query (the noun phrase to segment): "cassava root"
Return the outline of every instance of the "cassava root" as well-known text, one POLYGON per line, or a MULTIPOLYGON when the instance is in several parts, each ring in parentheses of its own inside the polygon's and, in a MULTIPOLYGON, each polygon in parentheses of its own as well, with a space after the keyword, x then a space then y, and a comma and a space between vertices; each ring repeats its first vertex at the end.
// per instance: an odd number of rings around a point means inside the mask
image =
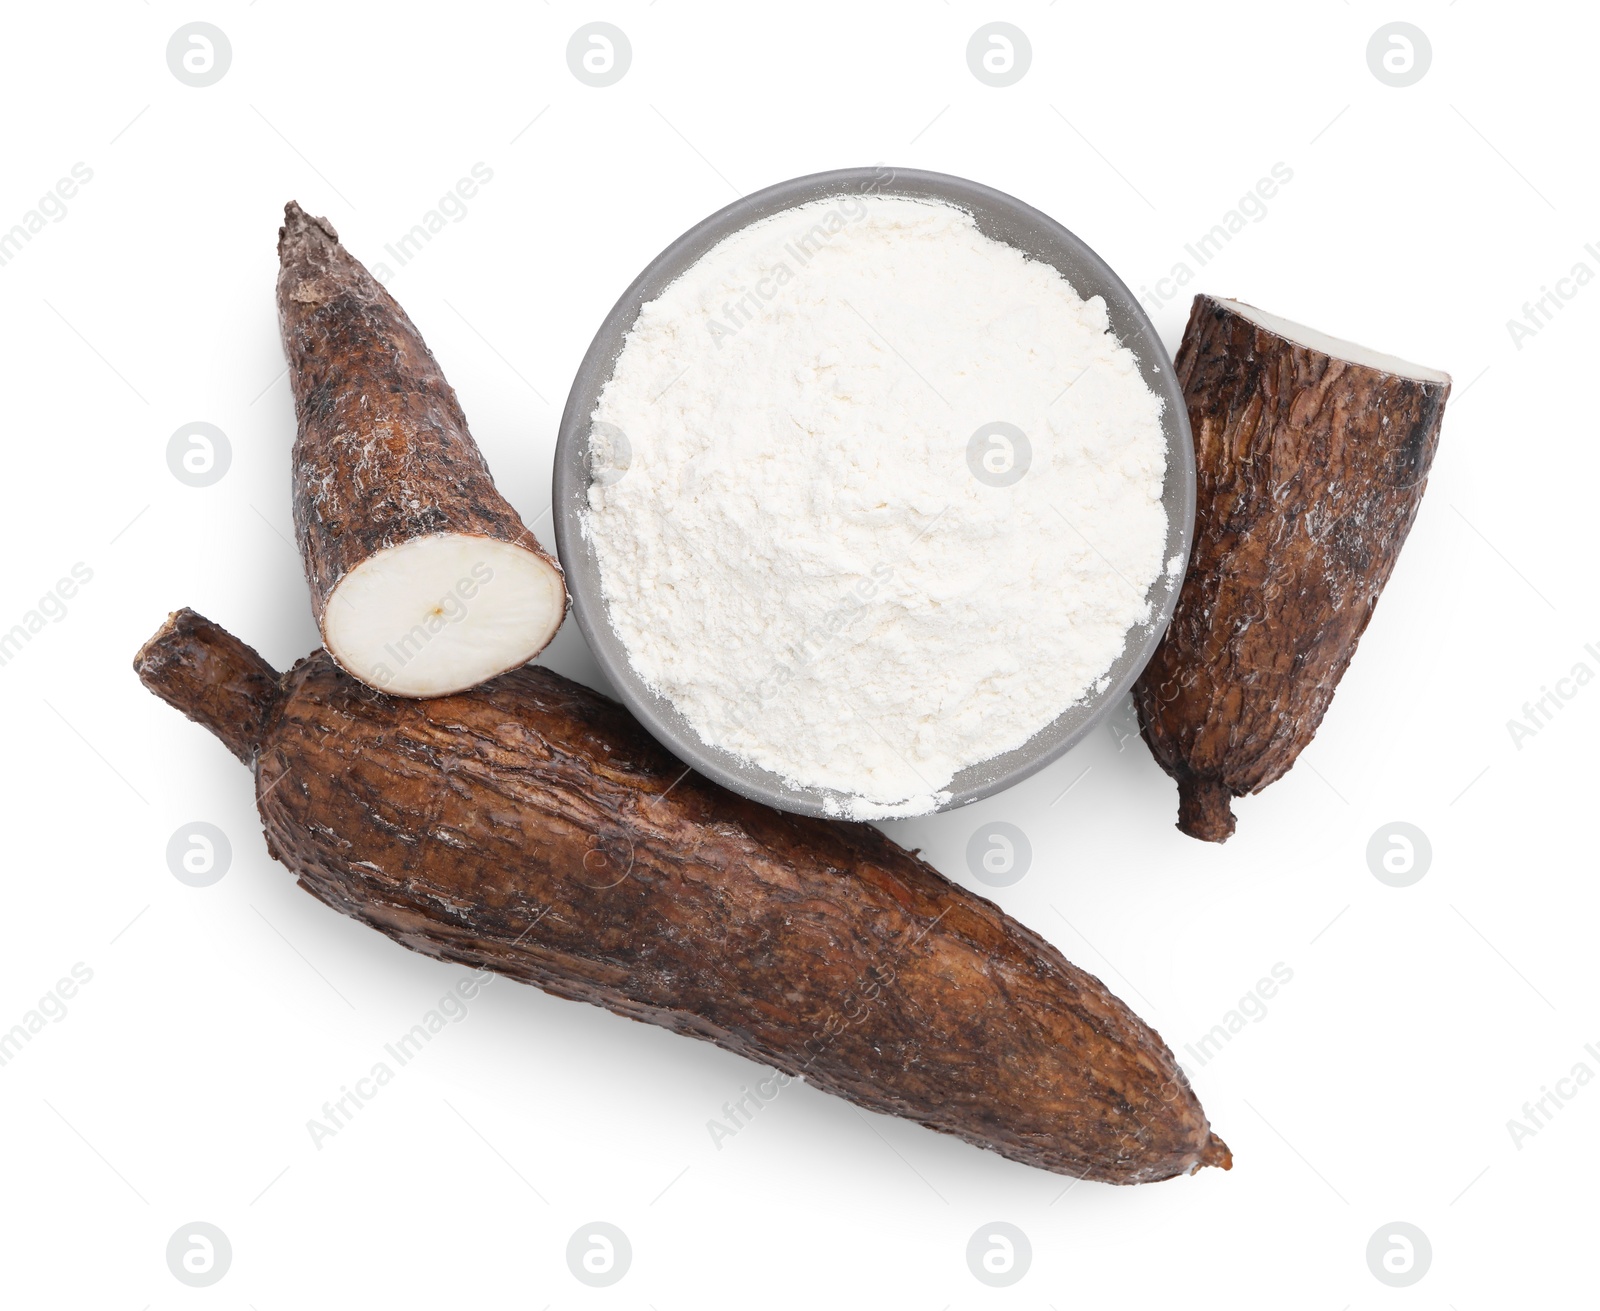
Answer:
POLYGON ((294 523, 316 617, 327 651, 351 674, 394 695, 429 696, 463 690, 530 659, 550 641, 565 615, 567 597, 561 569, 497 490, 449 383, 402 307, 342 245, 332 225, 289 203, 279 237, 278 315, 299 423, 292 459, 294 523))
POLYGON ((1286 772, 1317 731, 1414 522, 1437 444, 1450 377, 1301 327, 1237 302, 1198 296, 1174 364, 1192 427, 1198 470, 1195 534, 1189 565, 1172 623, 1133 691, 1142 731, 1157 761, 1179 784, 1179 830, 1202 840, 1222 842, 1235 831, 1230 799, 1263 789, 1286 772))
POLYGON ((684 769, 618 705, 537 665, 516 669, 470 692, 429 700, 396 699, 362 685, 320 650, 279 676, 248 646, 187 609, 173 614, 134 661, 147 688, 214 732, 252 770, 268 848, 320 900, 428 956, 494 971, 566 997, 712 1042, 867 1108, 905 1117, 1029 1165, 1115 1184, 1153 1181, 1232 1161, 1164 1042, 1099 982, 992 903, 956 886, 872 827, 793 816, 742 798, 684 769))

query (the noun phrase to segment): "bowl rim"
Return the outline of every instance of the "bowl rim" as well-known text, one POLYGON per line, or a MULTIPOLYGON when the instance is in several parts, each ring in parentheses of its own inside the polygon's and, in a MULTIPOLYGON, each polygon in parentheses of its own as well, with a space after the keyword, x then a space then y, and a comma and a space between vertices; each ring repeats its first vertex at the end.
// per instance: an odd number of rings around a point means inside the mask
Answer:
POLYGON ((1162 425, 1168 451, 1162 500, 1169 520, 1163 568, 1149 592, 1151 619, 1131 629, 1105 688, 1091 691, 1015 749, 963 769, 942 789, 949 797, 930 814, 956 809, 1012 787, 1060 758, 1106 720, 1154 655, 1174 612, 1192 547, 1197 469, 1187 411, 1171 360, 1153 324, 1130 289, 1092 248, 1056 220, 1012 195, 959 176, 876 164, 793 177, 746 195, 692 225, 651 260, 618 298, 592 338, 573 380, 558 428, 552 483, 552 511, 556 550, 567 578, 574 616, 594 658, 621 700, 657 741, 685 765, 744 796, 792 813, 831 818, 848 817, 849 794, 791 784, 778 774, 703 741, 669 700, 644 684, 612 626, 601 588, 598 560, 580 522, 591 480, 588 443, 591 415, 641 309, 719 242, 750 224, 814 200, 868 193, 941 201, 971 212, 982 231, 1056 268, 1082 297, 1103 296, 1114 336, 1135 354, 1143 378, 1163 403, 1162 425))

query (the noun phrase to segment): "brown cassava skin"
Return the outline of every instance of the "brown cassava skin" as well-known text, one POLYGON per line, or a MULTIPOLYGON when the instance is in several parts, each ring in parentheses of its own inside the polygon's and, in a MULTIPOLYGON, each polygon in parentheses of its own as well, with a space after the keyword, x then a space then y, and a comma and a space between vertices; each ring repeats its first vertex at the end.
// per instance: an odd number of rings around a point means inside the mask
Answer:
POLYGON ((377 552, 426 535, 453 533, 489 537, 522 546, 540 557, 561 577, 560 567, 497 490, 452 389, 414 325, 399 304, 341 244, 332 225, 289 202, 279 234, 278 312, 299 425, 293 452, 293 518, 319 628, 331 593, 346 574, 377 552))
POLYGON ((1180 788, 1178 829, 1199 839, 1222 842, 1235 831, 1229 798, 1259 791, 1286 773, 1319 726, 1414 521, 1437 445, 1449 383, 1412 379, 1331 357, 1259 326, 1212 297, 1197 296, 1175 363, 1192 427, 1198 470, 1195 540, 1176 611, 1159 649, 1133 688, 1141 729, 1156 759, 1180 788))
POLYGON ((469 692, 425 701, 390 698, 350 678, 319 650, 280 678, 252 650, 191 611, 179 611, 144 648, 134 666, 151 690, 214 731, 255 769, 258 806, 271 852, 319 899, 427 956, 498 972, 556 994, 712 1042, 873 1110, 907 1117, 1030 1165, 1115 1184, 1140 1183, 1232 1162, 1160 1037, 1095 980, 989 901, 961 889, 871 827, 792 816, 745 799, 685 770, 617 704, 542 667, 522 667, 469 692))

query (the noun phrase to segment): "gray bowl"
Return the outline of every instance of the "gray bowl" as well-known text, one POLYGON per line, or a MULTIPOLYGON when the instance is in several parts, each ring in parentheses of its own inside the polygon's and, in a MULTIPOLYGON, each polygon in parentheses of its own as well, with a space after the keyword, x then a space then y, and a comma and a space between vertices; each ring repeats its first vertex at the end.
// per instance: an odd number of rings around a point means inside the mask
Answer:
MULTIPOLYGON (((1163 500, 1170 524, 1164 560, 1178 556, 1187 567, 1195 507, 1195 462, 1186 410, 1169 358, 1154 328, 1128 288, 1086 244, 1048 216, 1007 194, 958 177, 923 171, 881 167, 845 169, 792 179, 749 195, 693 226, 650 263, 615 304, 592 341, 574 380, 559 429, 552 491, 555 535, 578 623, 597 660, 627 706, 668 750, 704 775, 748 797, 797 814, 824 815, 826 790, 790 786, 782 777, 705 743, 667 699, 646 686, 634 670, 607 614, 596 556, 579 523, 590 481, 590 418, 640 310, 717 243, 750 223, 813 200, 866 192, 945 201, 972 213, 980 230, 1059 270, 1082 297, 1103 296, 1115 336, 1134 352, 1146 383, 1163 399, 1168 458, 1163 500)), ((948 784, 950 810, 1010 787, 1056 760, 1106 718, 1149 661, 1172 615, 1183 569, 1160 576, 1149 592, 1153 620, 1130 631, 1104 691, 1070 708, 1024 745, 962 771, 948 784)))

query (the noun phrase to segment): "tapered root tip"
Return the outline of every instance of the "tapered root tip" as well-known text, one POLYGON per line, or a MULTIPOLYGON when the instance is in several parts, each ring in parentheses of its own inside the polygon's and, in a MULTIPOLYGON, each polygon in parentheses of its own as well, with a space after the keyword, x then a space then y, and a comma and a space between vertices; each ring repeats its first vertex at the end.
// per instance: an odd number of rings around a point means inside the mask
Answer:
POLYGON ((192 609, 175 610, 135 657, 134 670, 147 689, 214 733, 242 762, 253 764, 270 716, 280 694, 280 676, 258 653, 192 609))
POLYGON ((1232 1153, 1225 1142, 1213 1131, 1199 1161, 1199 1167, 1212 1166, 1231 1171, 1233 1163, 1232 1153))
POLYGON ((310 215, 295 200, 286 203, 284 211, 284 225, 280 228, 278 248, 281 259, 289 251, 308 245, 324 246, 339 241, 337 232, 327 219, 310 215))
POLYGON ((1179 780, 1180 801, 1177 828, 1187 835, 1200 840, 1220 843, 1225 841, 1235 832, 1236 822, 1231 810, 1231 792, 1225 784, 1213 779, 1190 776, 1179 780))

